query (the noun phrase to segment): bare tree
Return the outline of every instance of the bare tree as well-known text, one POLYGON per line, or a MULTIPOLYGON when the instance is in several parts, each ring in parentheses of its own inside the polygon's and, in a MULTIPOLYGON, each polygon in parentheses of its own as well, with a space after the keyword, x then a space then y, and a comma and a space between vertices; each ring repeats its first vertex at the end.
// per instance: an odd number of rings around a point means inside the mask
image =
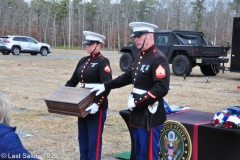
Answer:
POLYGON ((80 47, 84 38, 82 30, 90 30, 104 34, 107 38, 107 43, 106 45, 108 49, 115 48, 119 49, 123 45, 134 42, 129 37, 131 30, 128 25, 131 21, 143 21, 153 23, 159 26, 159 29, 171 29, 198 30, 205 32, 208 40, 212 40, 214 44, 222 44, 217 38, 231 40, 232 26, 233 16, 237 16, 239 12, 239 6, 240 0, 194 0, 190 1, 186 0, 144 0, 140 1, 136 0, 64 0, 32 0, 27 3, 23 0, 1 0, 0 7, 0 31, 1 35, 12 34, 30 35, 39 40, 50 43, 53 46, 68 46, 69 49, 77 45, 80 47))
POLYGON ((177 29, 181 29, 181 22, 184 16, 183 17, 183 12, 185 8, 186 2, 187 4, 186 0, 175 0, 173 4, 172 5, 174 13, 174 17, 173 19, 175 23, 175 24, 176 27, 173 28, 177 29))
POLYGON ((224 15, 226 15, 227 7, 228 6, 226 1, 224 2, 220 0, 210 0, 212 1, 207 1, 206 6, 207 9, 205 15, 206 13, 205 17, 206 17, 204 22, 203 29, 207 34, 207 39, 211 39, 210 40, 213 45, 217 45, 217 43, 221 43, 222 35, 224 35, 225 30, 226 32, 227 27, 224 25, 226 20, 222 19, 224 18, 224 15))
POLYGON ((114 18, 116 23, 117 29, 117 39, 118 45, 117 43, 118 49, 119 51, 120 49, 121 42, 120 35, 120 11, 121 13, 120 8, 120 7, 119 3, 120 5, 120 0, 117 0, 115 4, 114 3, 112 8, 113 14, 113 20, 114 18))
POLYGON ((127 45, 128 29, 129 30, 128 26, 129 22, 129 17, 131 13, 132 8, 134 7, 133 4, 133 0, 121 0, 121 11, 123 14, 123 22, 124 28, 123 26, 124 38, 124 45, 127 45))

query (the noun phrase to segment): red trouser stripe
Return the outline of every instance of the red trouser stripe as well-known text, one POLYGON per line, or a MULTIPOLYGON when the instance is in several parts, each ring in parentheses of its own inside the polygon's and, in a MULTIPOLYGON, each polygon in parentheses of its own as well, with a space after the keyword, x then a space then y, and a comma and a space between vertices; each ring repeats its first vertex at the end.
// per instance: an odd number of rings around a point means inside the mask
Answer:
POLYGON ((153 140, 152 133, 152 128, 150 128, 149 135, 150 133, 149 140, 149 160, 150 160, 154 159, 152 158, 153 154, 153 152, 152 145, 153 147, 152 140, 153 140))
POLYGON ((96 153, 96 160, 102 159, 98 157, 101 155, 99 155, 100 151, 100 145, 101 141, 100 143, 101 139, 102 125, 102 110, 99 110, 99 114, 98 129, 97 138, 96 153))
POLYGON ((193 151, 192 160, 198 160, 198 126, 204 124, 208 124, 212 122, 202 122, 204 123, 194 124, 193 135, 193 151))

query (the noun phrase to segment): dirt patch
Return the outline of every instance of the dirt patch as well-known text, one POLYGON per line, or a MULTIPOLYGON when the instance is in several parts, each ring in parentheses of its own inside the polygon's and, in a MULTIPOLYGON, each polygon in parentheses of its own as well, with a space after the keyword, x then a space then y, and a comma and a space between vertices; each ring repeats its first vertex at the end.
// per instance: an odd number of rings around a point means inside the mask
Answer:
MULTIPOLYGON (((12 104, 12 126, 17 126, 17 130, 23 131, 30 134, 34 135, 34 137, 22 138, 23 145, 34 155, 41 155, 45 159, 51 159, 66 160, 75 160, 79 159, 79 153, 77 135, 77 118, 73 117, 48 113, 44 99, 60 87, 65 85, 66 81, 70 78, 75 67, 80 58, 87 55, 85 51, 73 50, 75 51, 53 49, 51 54, 47 56, 32 56, 29 54, 22 54, 18 56, 8 55, 0 55, 0 91, 10 97, 12 104)), ((199 67, 195 67, 190 76, 184 80, 183 77, 176 77, 171 72, 171 77, 170 90, 168 94, 165 98, 170 105, 191 107, 191 109, 212 112, 220 111, 224 108, 235 105, 240 105, 240 92, 237 88, 240 83, 240 74, 227 71, 209 79, 210 83, 205 83, 204 77, 201 73, 199 67)), ((109 112, 106 123, 104 128, 102 153, 103 159, 114 159, 115 154, 130 150, 130 136, 126 124, 118 113, 122 110, 126 109, 126 103, 128 95, 132 86, 127 86, 119 89, 112 90, 109 96, 109 112)), ((123 73, 119 68, 119 61, 120 55, 115 51, 101 51, 110 60, 114 78, 123 73)))

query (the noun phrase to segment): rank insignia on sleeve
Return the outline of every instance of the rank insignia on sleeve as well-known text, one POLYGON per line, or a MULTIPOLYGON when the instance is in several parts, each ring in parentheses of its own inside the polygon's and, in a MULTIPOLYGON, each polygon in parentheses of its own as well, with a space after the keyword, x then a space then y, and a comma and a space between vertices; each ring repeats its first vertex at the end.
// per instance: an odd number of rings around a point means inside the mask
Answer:
POLYGON ((105 72, 110 73, 110 71, 111 71, 109 66, 107 65, 104 69, 105 72))
POLYGON ((160 64, 156 70, 156 77, 160 79, 165 77, 165 70, 160 64))

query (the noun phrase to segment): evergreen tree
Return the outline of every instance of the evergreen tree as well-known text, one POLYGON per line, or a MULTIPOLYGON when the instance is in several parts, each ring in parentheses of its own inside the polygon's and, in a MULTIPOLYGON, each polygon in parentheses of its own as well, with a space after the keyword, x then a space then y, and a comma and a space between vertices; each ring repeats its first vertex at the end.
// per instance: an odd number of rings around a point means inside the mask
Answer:
POLYGON ((191 4, 193 7, 193 13, 196 17, 196 19, 192 20, 191 23, 193 23, 195 25, 194 30, 199 31, 199 30, 202 26, 203 19, 202 18, 203 11, 207 8, 204 7, 204 4, 205 0, 196 0, 193 2, 191 2, 191 4))

